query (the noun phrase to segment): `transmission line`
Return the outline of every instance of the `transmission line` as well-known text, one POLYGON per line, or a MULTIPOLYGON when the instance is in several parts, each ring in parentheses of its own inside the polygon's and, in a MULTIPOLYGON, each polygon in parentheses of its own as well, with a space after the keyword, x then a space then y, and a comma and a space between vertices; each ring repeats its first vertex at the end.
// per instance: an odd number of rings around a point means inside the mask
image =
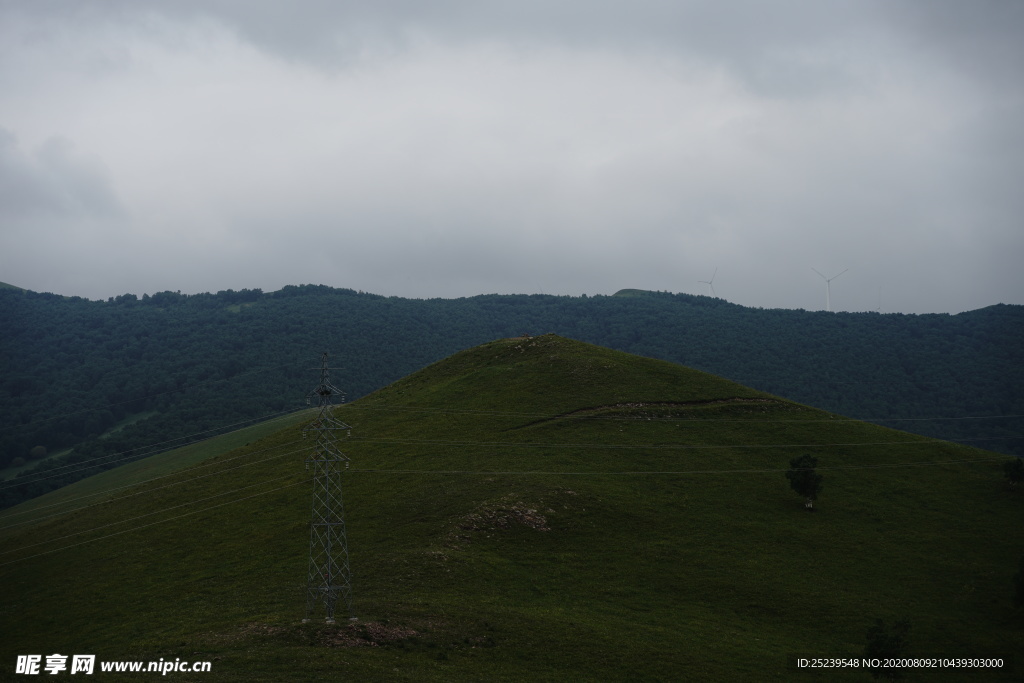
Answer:
MULTIPOLYGON (((566 419, 591 420, 683 422, 739 422, 762 423, 821 423, 905 421, 989 420, 1024 418, 1024 414, 969 416, 868 418, 857 418, 841 415, 829 418, 809 419, 784 419, 660 417, 655 416, 641 418, 622 415, 573 415, 572 413, 594 410, 616 410, 673 409, 700 408, 716 404, 712 402, 690 403, 654 402, 645 405, 631 406, 611 405, 577 409, 568 414, 554 415, 547 413, 531 413, 504 411, 434 408, 424 408, 409 406, 366 406, 355 403, 346 406, 346 410, 410 412, 433 414, 456 414, 535 418, 541 418, 551 421, 566 419)), ((828 412, 815 408, 808 408, 815 411, 828 412)))
POLYGON ((197 432, 163 441, 93 458, 43 470, 37 473, 32 470, 22 475, 6 481, 0 487, 0 491, 16 487, 23 484, 31 484, 105 465, 111 465, 122 460, 139 460, 180 448, 198 444, 208 439, 228 435, 247 428, 267 423, 301 412, 307 409, 290 409, 197 432), (166 446, 173 442, 244 424, 255 420, 263 420, 259 422, 188 443, 166 446), (97 462, 110 458, 114 458, 118 456, 126 456, 104 463, 97 462), (165 446, 162 450, 145 451, 149 449, 155 449, 160 446, 165 446), (32 478, 35 474, 47 476, 32 478), (73 467, 77 469, 67 470, 73 467))
MULTIPOLYGON (((723 449, 809 448, 854 447, 888 445, 901 445, 916 446, 955 443, 948 440, 928 439, 897 441, 833 443, 778 444, 614 444, 538 442, 454 441, 415 439, 385 439, 359 438, 358 442, 386 444, 425 446, 496 447, 525 447, 550 450, 559 448, 621 450, 700 450, 723 449)), ((293 441, 253 453, 248 453, 225 460, 202 464, 194 467, 133 484, 117 487, 79 498, 52 504, 44 507, 53 507, 67 504, 73 501, 143 484, 170 476, 182 475, 200 468, 219 464, 298 443, 293 441)), ((166 486, 174 486, 251 465, 275 460, 300 451, 296 450, 235 467, 169 484, 166 486)), ((91 507, 92 504, 23 522, 18 522, 0 528, 5 529, 91 507)), ((0 517, 0 521, 24 514, 31 514, 43 508, 16 512, 0 517)), ((158 487, 123 497, 131 497, 166 487, 158 487)), ((991 437, 992 440, 1018 438, 1014 437, 991 437)), ((112 502, 120 499, 99 502, 94 505, 112 502)))
POLYGON ((148 479, 119 486, 41 506, 36 506, 31 510, 11 512, 11 508, 0 512, 0 522, 8 518, 33 512, 109 493, 127 488, 139 486, 168 477, 181 475, 193 472, 199 469, 229 462, 245 457, 249 457, 295 444, 300 442, 296 440, 235 456, 229 458, 219 459, 215 457, 211 460, 197 464, 148 479))
MULTIPOLYGON (((917 440, 857 442, 766 444, 680 444, 676 443, 658 444, 563 443, 547 442, 518 442, 496 441, 486 442, 416 439, 403 438, 399 439, 377 439, 364 437, 353 440, 362 443, 371 443, 405 445, 492 447, 523 447, 543 449, 565 448, 582 449, 623 450, 694 450, 717 449, 795 448, 857 447, 868 446, 899 445, 931 445, 957 442, 948 440, 923 437, 917 440)), ((990 437, 975 439, 967 439, 968 441, 1013 439, 1021 436, 1008 436, 1006 437, 990 437)))
MULTIPOLYGON (((355 474, 463 475, 499 476, 628 476, 651 475, 674 476, 693 475, 782 473, 788 470, 779 468, 757 468, 722 470, 668 470, 646 471, 546 471, 528 470, 524 471, 508 470, 439 470, 363 469, 353 468, 348 471, 355 474)), ((1 567, 134 531, 257 497, 311 481, 309 478, 280 487, 209 507, 127 529, 103 536, 1 563, 1 567)), ((824 467, 817 467, 818 470, 849 470, 909 467, 944 466, 959 464, 994 462, 1003 458, 972 459, 878 464, 824 467)), ((147 515, 149 516, 181 507, 177 505, 147 515)), ((99 530, 110 525, 103 525, 80 533, 99 530)), ((262 481, 267 483, 284 477, 262 481)), ((229 492, 234 493, 249 487, 229 492)))
MULTIPOLYGON (((1 530, 38 522, 53 517, 59 516, 93 507, 117 502, 140 495, 147 494, 163 489, 219 475, 246 467, 279 459, 300 452, 304 449, 290 451, 275 456, 239 465, 214 472, 167 484, 147 489, 120 497, 101 501, 15 523, 0 527, 1 530)), ((141 485, 164 477, 178 475, 194 470, 186 470, 172 473, 136 484, 132 484, 61 502, 27 511, 19 512, 4 517, 0 517, 0 521, 22 514, 31 514, 47 507, 52 507, 66 504, 76 500, 92 497, 124 488, 141 485)), ((219 464, 223 461, 212 464, 219 464)))
MULTIPOLYGON (((551 416, 547 414, 495 411, 455 410, 383 406, 359 406, 354 404, 347 406, 349 410, 420 412, 425 413, 448 414, 487 415, 519 417, 541 417, 553 422, 560 419, 666 422, 735 422, 764 424, 787 423, 820 423, 837 424, 863 422, 983 420, 1024 418, 1024 414, 950 417, 904 418, 851 418, 844 416, 826 419, 765 419, 743 418, 703 418, 647 417, 641 418, 624 416, 580 415, 551 416)), ((28 480, 29 474, 9 480, 0 486, 0 490, 23 484, 34 483, 97 466, 89 463, 126 454, 132 454, 119 460, 127 460, 136 457, 133 451, 143 450, 254 420, 265 420, 261 424, 301 411, 291 410, 270 414, 270 419, 262 416, 148 445, 55 468, 51 468, 39 473, 48 475, 28 480), (79 466, 67 473, 58 470, 79 466)), ((1017 437, 970 437, 963 441, 1002 440, 1016 438, 1017 437)), ((665 408, 670 406, 654 404, 652 405, 625 409, 665 408)), ((193 444, 167 447, 163 452, 193 444)), ((158 453, 144 453, 137 456, 141 459, 158 453)), ((598 410, 604 407, 579 409, 582 410, 598 410)), ((243 427, 232 431, 240 431, 243 427)), ((115 460, 105 464, 112 464, 115 460)))
MULTIPOLYGON (((529 475, 557 476, 561 475, 582 476, 586 475, 601 476, 669 475, 783 473, 788 469, 774 468, 713 470, 643 470, 621 471, 562 471, 516 470, 423 470, 401 469, 358 469, 349 470, 353 473, 411 474, 476 475, 496 476, 529 475)), ((1004 460, 1004 458, 982 458, 974 459, 899 463, 887 463, 868 465, 834 466, 816 467, 817 470, 849 470, 936 466, 992 462, 1004 460)))
POLYGON ((0 551, 0 555, 8 554, 29 548, 57 541, 87 533, 153 516, 168 511, 218 498, 226 495, 230 495, 256 486, 286 478, 293 475, 285 475, 271 479, 264 480, 234 490, 216 494, 200 499, 192 500, 160 510, 125 519, 115 521, 92 529, 76 532, 52 539, 29 544, 16 549, 0 551))
POLYGON ((35 554, 27 557, 20 558, 6 562, 0 563, 0 567, 49 554, 120 535, 159 524, 215 509, 228 505, 271 493, 303 483, 308 480, 301 481, 285 485, 269 491, 262 492, 199 510, 185 513, 169 518, 109 534, 105 536, 88 540, 35 554))

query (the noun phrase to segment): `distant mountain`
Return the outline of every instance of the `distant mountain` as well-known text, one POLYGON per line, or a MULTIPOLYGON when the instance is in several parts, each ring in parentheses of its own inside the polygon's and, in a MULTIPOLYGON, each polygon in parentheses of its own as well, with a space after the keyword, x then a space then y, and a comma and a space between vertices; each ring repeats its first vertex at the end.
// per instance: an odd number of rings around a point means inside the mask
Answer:
POLYGON ((872 680, 861 664, 872 626, 908 622, 911 636, 900 657, 1003 658, 1003 667, 906 672, 909 680, 1021 680, 1024 633, 1012 603, 1013 581, 1024 547, 1012 531, 1024 521, 1023 501, 1005 486, 1000 455, 848 419, 782 399, 696 370, 549 335, 491 341, 434 363, 334 412, 353 429, 341 445, 352 464, 342 475, 356 623, 342 607, 337 624, 303 623, 310 528, 310 446, 299 423, 258 440, 253 430, 232 435, 240 447, 198 460, 193 452, 130 465, 136 485, 119 468, 0 513, 0 663, 14 668, 18 654, 95 653, 99 661, 212 662, 210 681, 346 680, 508 681, 705 680, 719 681, 872 680), (792 459, 813 455, 824 486, 811 515, 785 476, 792 459), (796 657, 855 659, 857 668, 807 676, 797 670, 796 657))
POLYGON ((488 295, 459 299, 406 299, 306 284, 270 293, 248 290, 192 295, 164 292, 141 298, 128 294, 103 302, 16 290, 0 291, 0 464, 27 457, 36 445, 53 451, 75 448, 68 457, 47 459, 33 472, 0 486, 0 499, 9 505, 95 471, 152 452, 141 447, 219 430, 301 406, 320 352, 330 351, 338 383, 355 399, 457 351, 496 338, 550 332, 706 371, 809 405, 940 438, 962 440, 1006 453, 1023 453, 1024 307, 1000 305, 956 315, 915 315, 754 309, 703 296, 624 290, 613 296, 488 295))

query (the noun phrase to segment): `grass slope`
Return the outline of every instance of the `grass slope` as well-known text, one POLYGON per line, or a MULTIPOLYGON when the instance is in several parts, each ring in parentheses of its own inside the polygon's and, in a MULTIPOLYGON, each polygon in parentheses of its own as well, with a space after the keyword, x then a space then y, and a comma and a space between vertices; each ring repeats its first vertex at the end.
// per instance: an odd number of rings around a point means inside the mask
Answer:
MULTIPOLYGON (((989 656, 1024 651, 1024 625, 1011 606, 1011 579, 1024 546, 1019 534, 1024 502, 1001 485, 1000 456, 858 422, 792 403, 686 368, 547 335, 537 338, 500 340, 457 354, 336 411, 354 430, 345 446, 353 464, 344 481, 358 624, 303 624, 310 490, 299 426, 290 427, 155 482, 118 492, 108 503, 0 531, 0 628, 4 634, 0 676, 11 675, 16 654, 95 653, 102 660, 212 660, 213 674, 170 674, 169 680, 786 680, 816 676, 786 668, 786 655, 859 655, 874 619, 908 618, 912 623, 910 656, 989 656), (789 459, 806 452, 817 455, 825 486, 817 514, 807 514, 784 478, 789 459)), ((821 675, 820 680, 871 680, 863 670, 821 675)), ((970 680, 1009 679, 1013 672, 970 672, 970 680)), ((0 528, 21 508, 0 514, 0 528)), ((943 679, 931 672, 907 680, 943 679)), ((943 678, 965 681, 962 669, 943 678)))
POLYGON ((123 495, 123 490, 147 482, 161 480, 181 470, 227 453, 287 427, 309 422, 311 412, 301 411, 268 420, 264 422, 130 462, 94 476, 79 481, 0 513, 0 528, 45 514, 50 515, 79 509, 82 505, 94 505, 123 495))

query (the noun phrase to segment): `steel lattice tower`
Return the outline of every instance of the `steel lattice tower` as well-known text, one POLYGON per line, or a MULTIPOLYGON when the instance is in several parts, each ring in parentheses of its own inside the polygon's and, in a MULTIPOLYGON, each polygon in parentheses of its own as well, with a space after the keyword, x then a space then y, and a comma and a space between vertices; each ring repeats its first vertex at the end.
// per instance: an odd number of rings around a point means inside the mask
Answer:
POLYGON ((318 415, 303 431, 303 435, 312 432, 316 440, 312 454, 306 461, 306 469, 313 468, 313 494, 305 622, 309 622, 322 606, 327 624, 335 622, 335 609, 339 598, 344 601, 344 607, 352 620, 352 599, 351 576, 344 519, 341 480, 342 470, 348 467, 349 459, 338 449, 339 432, 348 432, 351 427, 333 416, 332 398, 336 396, 343 401, 343 393, 329 381, 328 353, 324 352, 321 359, 320 384, 307 396, 307 403, 312 405, 315 396, 318 415))

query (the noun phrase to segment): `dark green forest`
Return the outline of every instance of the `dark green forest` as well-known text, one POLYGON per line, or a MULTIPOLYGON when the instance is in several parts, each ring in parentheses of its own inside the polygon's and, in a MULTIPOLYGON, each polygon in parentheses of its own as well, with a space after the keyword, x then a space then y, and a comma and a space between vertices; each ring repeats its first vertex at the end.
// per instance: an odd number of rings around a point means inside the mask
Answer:
POLYGON ((280 413, 305 407, 305 393, 316 384, 320 352, 330 352, 334 380, 354 400, 450 354, 497 338, 549 332, 640 355, 673 361, 799 402, 887 426, 1018 455, 1023 455, 1024 306, 999 305, 955 315, 840 313, 748 308, 705 296, 626 290, 611 296, 486 295, 457 299, 408 299, 305 284, 266 294, 259 289, 188 295, 167 291, 140 298, 130 293, 103 301, 0 288, 0 468, 32 458, 41 445, 50 453, 74 449, 62 457, 52 457, 0 485, 0 505, 8 506, 118 464, 280 413))

